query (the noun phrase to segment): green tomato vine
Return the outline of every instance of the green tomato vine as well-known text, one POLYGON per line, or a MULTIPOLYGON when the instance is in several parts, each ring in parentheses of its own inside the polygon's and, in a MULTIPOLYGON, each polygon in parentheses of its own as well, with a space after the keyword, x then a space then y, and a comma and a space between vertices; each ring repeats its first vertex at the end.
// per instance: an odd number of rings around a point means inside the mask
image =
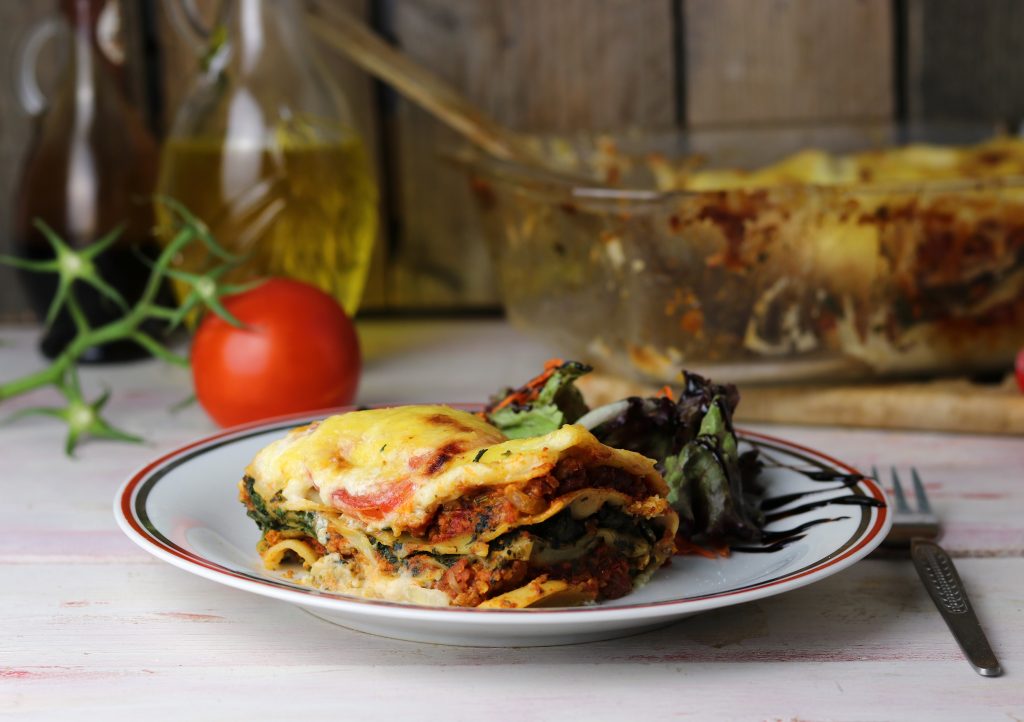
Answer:
POLYGON ((174 365, 189 367, 189 358, 173 352, 142 328, 144 323, 154 319, 164 322, 168 333, 178 327, 195 311, 210 311, 236 327, 243 326, 223 305, 221 299, 224 295, 242 292, 253 285, 224 284, 221 278, 243 260, 220 245, 203 222, 172 198, 160 197, 158 201, 171 210, 175 221, 175 235, 151 264, 147 282, 137 303, 130 306, 122 296, 98 271, 95 260, 116 242, 124 228, 118 226, 93 243, 80 249, 72 248, 41 220, 36 219, 35 224, 53 249, 53 259, 39 261, 0 255, 0 263, 34 272, 58 274, 57 288, 45 319, 46 326, 51 325, 65 307, 75 327, 75 335, 62 352, 46 368, 0 384, 0 405, 12 398, 46 386, 54 386, 67 402, 62 406, 41 406, 22 409, 8 417, 7 423, 31 415, 43 415, 61 419, 68 428, 64 452, 71 457, 80 440, 87 437, 139 443, 141 438, 115 427, 103 415, 103 409, 110 397, 109 389, 91 401, 82 393, 77 364, 89 348, 119 340, 130 340, 140 345, 154 356, 174 365), (115 320, 94 328, 84 313, 75 289, 77 283, 89 285, 118 306, 122 314, 115 320), (172 261, 192 243, 201 243, 215 261, 205 273, 191 273, 172 268, 172 261), (166 279, 173 279, 189 290, 176 308, 157 303, 158 292, 166 279))

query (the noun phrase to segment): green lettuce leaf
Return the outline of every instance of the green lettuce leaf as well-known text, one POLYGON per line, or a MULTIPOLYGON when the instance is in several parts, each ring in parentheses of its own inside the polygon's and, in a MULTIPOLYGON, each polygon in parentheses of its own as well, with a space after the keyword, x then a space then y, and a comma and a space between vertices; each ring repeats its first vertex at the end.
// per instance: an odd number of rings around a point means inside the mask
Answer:
POLYGON ((632 450, 652 458, 670 488, 669 501, 680 516, 680 531, 687 538, 714 544, 756 540, 760 537, 763 518, 759 509, 761 490, 757 482, 760 467, 755 451, 739 455, 737 440, 732 427, 732 415, 740 399, 735 386, 714 383, 687 371, 678 401, 664 397, 648 398, 632 397, 621 414, 592 430, 599 440, 610 446, 632 450))
POLYGON ((509 438, 516 439, 543 435, 558 429, 566 422, 564 413, 554 404, 541 405, 528 408, 517 408, 510 406, 501 409, 488 416, 488 422, 497 427, 509 438))
POLYGON ((722 540, 751 540, 759 538, 763 521, 757 502, 758 494, 744 474, 736 438, 728 422, 728 412, 721 397, 715 396, 703 417, 696 437, 685 444, 678 454, 667 457, 664 461, 664 477, 670 488, 669 501, 680 516, 680 529, 686 536, 702 538, 715 542, 722 540))
MULTIPOLYGON (((668 499, 680 516, 680 532, 688 539, 714 544, 759 540, 764 518, 758 507, 763 491, 757 481, 761 469, 755 450, 740 454, 731 418, 740 398, 734 385, 716 384, 694 373, 685 373, 678 401, 666 396, 646 398, 631 397, 618 413, 591 430, 600 442, 612 447, 634 451, 653 459, 670 488, 668 499)), ((589 410, 574 383, 577 378, 590 371, 590 366, 570 362, 547 366, 545 372, 518 389, 509 389, 495 397, 485 411, 486 418, 512 439, 546 434, 578 419, 589 410)))
POLYGON ((570 361, 559 365, 545 378, 546 373, 517 389, 509 389, 497 396, 485 410, 486 419, 510 438, 523 438, 550 433, 565 424, 573 423, 589 410, 580 392, 575 386, 574 381, 591 370, 586 364, 570 361))

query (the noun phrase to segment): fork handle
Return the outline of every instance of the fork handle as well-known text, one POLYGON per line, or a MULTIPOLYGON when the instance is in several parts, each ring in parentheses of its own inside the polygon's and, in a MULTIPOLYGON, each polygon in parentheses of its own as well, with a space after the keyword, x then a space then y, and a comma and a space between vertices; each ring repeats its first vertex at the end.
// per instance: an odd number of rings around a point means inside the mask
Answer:
POLYGON ((971 604, 964 586, 949 555, 936 543, 922 539, 914 539, 911 546, 911 556, 916 569, 932 599, 972 667, 982 676, 994 677, 1002 674, 1002 669, 991 648, 971 604))

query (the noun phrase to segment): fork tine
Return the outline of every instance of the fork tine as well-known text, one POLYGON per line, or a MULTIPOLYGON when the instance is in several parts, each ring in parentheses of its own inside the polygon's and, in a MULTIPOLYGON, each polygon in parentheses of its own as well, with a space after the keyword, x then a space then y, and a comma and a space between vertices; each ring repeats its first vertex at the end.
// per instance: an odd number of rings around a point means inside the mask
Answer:
POLYGON ((932 510, 923 484, 915 467, 911 467, 911 472, 915 493, 917 499, 919 512, 925 514, 933 514, 932 510))
POLYGON ((911 509, 906 499, 895 467, 891 467, 891 474, 895 499, 896 499, 896 509, 897 513, 903 513, 907 514, 911 513, 911 509))

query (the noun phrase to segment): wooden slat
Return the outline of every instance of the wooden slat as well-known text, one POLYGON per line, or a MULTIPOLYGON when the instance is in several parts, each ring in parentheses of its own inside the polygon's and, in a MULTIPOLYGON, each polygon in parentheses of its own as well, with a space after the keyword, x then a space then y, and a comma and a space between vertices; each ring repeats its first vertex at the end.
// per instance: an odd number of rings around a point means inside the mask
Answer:
POLYGON ((926 0, 908 0, 906 21, 908 113, 912 119, 939 121, 943 120, 1018 121, 1024 116, 1024 5, 1016 0, 926 0))
POLYGON ((1018 719, 1024 697, 1012 676, 1021 665, 1024 618, 1020 606, 1022 559, 959 560, 957 566, 1009 678, 993 681, 974 678, 908 562, 870 560, 819 584, 770 599, 703 614, 667 628, 618 640, 560 647, 480 649, 408 643, 362 634, 324 623, 292 605, 220 586, 164 565, 111 565, 106 568, 29 564, 2 568, 7 582, 0 592, 5 611, 0 627, 5 636, 1 701, 12 720, 97 719, 113 722, 159 719, 217 720, 267 717, 268 708, 282 703, 261 692, 283 687, 302 697, 301 716, 336 719, 342 693, 346 719, 423 719, 425 700, 444 699, 444 719, 461 722, 481 719, 480 706, 512 711, 522 719, 671 719, 685 715, 696 720, 1008 720, 1018 719))
MULTIPOLYGON (((388 4, 393 33, 403 51, 447 80, 499 120, 518 130, 535 132, 589 128, 662 127, 673 125, 675 114, 672 7, 661 0, 404 0, 388 4)), ((490 268, 488 251, 473 217, 473 204, 463 173, 442 163, 439 153, 459 146, 462 140, 420 110, 401 100, 397 110, 397 210, 402 231, 391 281, 390 302, 400 307, 488 306, 499 302, 490 268)))
POLYGON ((891 2, 884 0, 678 0, 683 3, 687 121, 692 126, 770 122, 821 122, 889 118, 893 110, 893 42, 891 2))
MULTIPOLYGON (((378 177, 383 176, 378 156, 378 123, 372 82, 366 74, 356 68, 341 54, 318 43, 315 48, 328 72, 345 97, 351 109, 356 127, 363 139, 378 177)), ((168 14, 167 4, 162 2, 157 21, 161 49, 164 125, 169 129, 174 116, 195 80, 198 69, 196 50, 190 39, 181 37, 168 14)), ((385 302, 386 244, 382 238, 378 237, 362 304, 363 308, 382 307, 385 302)), ((369 11, 369 0, 331 0, 355 16, 366 19, 369 11)), ((213 0, 196 0, 196 6, 205 20, 212 21, 218 3, 213 0)), ((303 10, 302 3, 295 3, 296 10, 303 10)))

